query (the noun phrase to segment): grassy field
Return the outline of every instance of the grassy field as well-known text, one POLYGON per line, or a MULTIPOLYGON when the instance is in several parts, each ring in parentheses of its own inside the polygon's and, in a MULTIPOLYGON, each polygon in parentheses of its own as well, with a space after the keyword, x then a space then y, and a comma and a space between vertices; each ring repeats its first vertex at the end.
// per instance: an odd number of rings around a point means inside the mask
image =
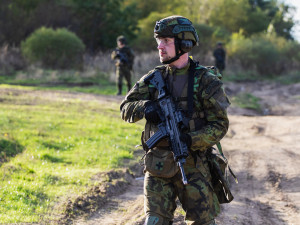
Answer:
MULTIPOLYGON (((116 91, 115 84, 110 82, 107 75, 99 73, 87 74, 80 74, 75 71, 62 73, 58 76, 56 71, 38 71, 34 73, 18 74, 7 76, 0 76, 0 197, 0 223, 37 222, 48 217, 54 206, 64 200, 85 192, 91 186, 95 185, 90 178, 97 173, 115 168, 122 167, 123 160, 133 158, 134 146, 140 143, 140 135, 142 128, 142 123, 132 124, 125 123, 120 119, 118 102, 102 102, 80 98, 80 93, 88 93, 110 95, 114 95, 116 91), (68 98, 63 97, 58 93, 73 93, 78 92, 68 98), (49 93, 57 93, 50 96, 49 93)), ((242 108, 250 108, 260 111, 259 99, 249 93, 243 93, 232 98, 232 103, 242 108)), ((285 81, 289 83, 298 79, 284 77, 285 81)), ((230 77, 225 75, 223 81, 230 81, 230 77)))
MULTIPOLYGON (((117 92, 116 89, 116 85, 111 80, 107 74, 95 71, 89 72, 67 71, 47 70, 35 69, 33 72, 29 71, 20 71, 12 75, 0 75, 0 83, 9 85, 28 86, 35 90, 61 90, 71 92, 78 92, 100 94, 109 95, 113 95, 117 92)), ((122 93, 125 94, 125 87, 122 93)))
MULTIPOLYGON (((60 200, 81 193, 93 184, 90 177, 99 172, 122 166, 122 160, 126 158, 132 158, 135 145, 139 144, 139 138, 142 128, 142 124, 129 124, 122 121, 119 114, 119 104, 112 102, 106 104, 93 101, 84 101, 77 98, 65 99, 58 96, 50 98, 43 95, 43 88, 0 85, 0 129, 0 223, 36 222, 47 215, 60 200), (40 91, 35 93, 36 88, 40 91)), ((70 90, 64 87, 65 92, 70 90)))

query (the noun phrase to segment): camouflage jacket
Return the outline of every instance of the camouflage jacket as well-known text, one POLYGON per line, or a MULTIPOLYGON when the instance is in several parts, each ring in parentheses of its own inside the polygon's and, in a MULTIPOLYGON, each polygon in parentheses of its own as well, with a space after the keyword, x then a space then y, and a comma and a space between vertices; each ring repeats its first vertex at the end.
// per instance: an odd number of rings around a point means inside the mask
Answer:
MULTIPOLYGON (((222 83, 218 77, 205 67, 201 66, 197 66, 194 73, 193 108, 193 115, 190 121, 190 128, 187 132, 192 138, 191 150, 198 150, 203 151, 219 142, 225 135, 228 129, 229 123, 226 110, 230 103, 222 87, 222 83)), ((144 79, 155 70, 152 70, 138 81, 122 102, 120 106, 121 115, 122 119, 130 123, 134 123, 144 118, 144 106, 147 101, 157 99, 157 91, 152 87, 145 84, 144 79)), ((154 134, 157 129, 157 127, 153 124, 146 122, 145 131, 150 129, 150 134, 145 134, 146 140, 154 134)), ((154 68, 161 70, 163 77, 165 77, 168 70, 168 66, 163 66, 154 68)), ((182 91, 182 97, 187 96, 187 87, 182 91)), ((186 104, 182 104, 184 110, 186 104)))
POLYGON ((131 48, 127 46, 126 46, 122 48, 117 48, 112 52, 111 57, 112 60, 115 60, 117 68, 118 67, 129 67, 129 69, 132 69, 134 61, 134 54, 131 48))

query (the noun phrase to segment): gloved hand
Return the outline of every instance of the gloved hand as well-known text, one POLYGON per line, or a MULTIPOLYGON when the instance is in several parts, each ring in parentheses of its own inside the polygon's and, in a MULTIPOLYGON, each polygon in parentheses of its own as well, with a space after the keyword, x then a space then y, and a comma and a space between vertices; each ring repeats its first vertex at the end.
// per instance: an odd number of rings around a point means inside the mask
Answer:
POLYGON ((153 101, 149 101, 145 103, 144 115, 146 120, 153 123, 157 124, 162 121, 161 120, 159 116, 160 107, 159 107, 158 103, 157 103, 153 101))
POLYGON ((180 136, 180 140, 185 143, 186 143, 187 147, 190 148, 192 143, 192 139, 190 135, 185 133, 182 133, 181 131, 180 136))

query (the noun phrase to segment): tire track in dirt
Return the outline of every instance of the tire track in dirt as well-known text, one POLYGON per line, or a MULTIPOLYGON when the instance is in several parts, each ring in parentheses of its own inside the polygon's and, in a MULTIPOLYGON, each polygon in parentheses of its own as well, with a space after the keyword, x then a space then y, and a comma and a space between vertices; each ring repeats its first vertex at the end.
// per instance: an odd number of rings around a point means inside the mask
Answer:
POLYGON ((300 140, 300 131, 297 129, 300 125, 300 117, 293 117, 289 118, 283 117, 235 117, 231 118, 234 136, 230 135, 225 139, 223 145, 229 158, 230 163, 236 174, 239 180, 239 185, 232 184, 232 188, 235 198, 233 202, 227 205, 222 206, 223 211, 217 219, 220 224, 250 224, 256 225, 265 224, 286 225, 299 224, 300 218, 299 214, 300 202, 300 196, 299 191, 300 183, 299 156, 300 148, 294 140, 300 140), (250 125, 255 128, 259 127, 259 129, 251 129, 250 125), (236 149, 237 145, 240 148, 236 149))

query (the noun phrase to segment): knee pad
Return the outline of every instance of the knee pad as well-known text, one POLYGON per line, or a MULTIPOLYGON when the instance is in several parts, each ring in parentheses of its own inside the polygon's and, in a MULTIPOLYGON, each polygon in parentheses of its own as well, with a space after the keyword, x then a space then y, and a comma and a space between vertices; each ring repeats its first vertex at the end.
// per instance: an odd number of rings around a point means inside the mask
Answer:
POLYGON ((172 225, 173 221, 171 221, 168 219, 161 216, 157 214, 152 214, 152 213, 148 215, 147 215, 144 225, 172 225))

